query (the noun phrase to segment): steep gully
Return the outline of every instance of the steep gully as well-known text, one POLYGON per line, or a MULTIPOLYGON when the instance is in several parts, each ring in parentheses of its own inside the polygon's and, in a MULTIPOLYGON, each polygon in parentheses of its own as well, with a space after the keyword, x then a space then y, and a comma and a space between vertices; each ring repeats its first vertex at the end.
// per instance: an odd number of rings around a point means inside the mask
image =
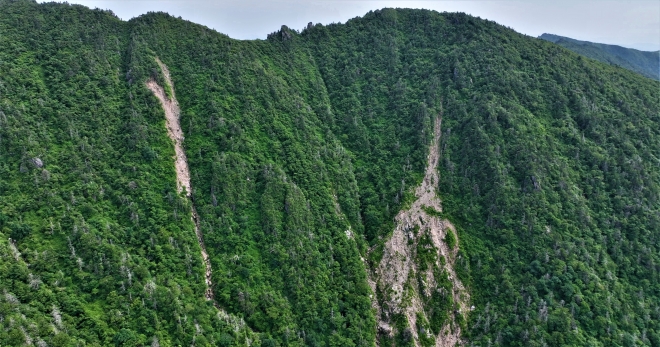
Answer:
MULTIPOLYGON (((176 173, 178 191, 183 193, 190 199, 191 193, 190 173, 186 155, 183 146, 183 133, 179 122, 180 110, 175 94, 174 88, 169 71, 166 65, 156 58, 156 61, 159 65, 171 93, 171 100, 167 95, 163 87, 158 84, 155 80, 151 79, 146 82, 146 86, 150 89, 159 100, 166 116, 166 126, 168 135, 174 144, 175 152, 174 162, 176 173)), ((214 294, 212 286, 212 269, 209 257, 205 247, 203 235, 199 226, 199 217, 195 209, 194 204, 191 203, 192 211, 192 219, 194 223, 196 236, 200 247, 205 268, 205 280, 206 286, 205 299, 212 300, 215 307, 220 309, 214 299, 214 294)))
POLYGON ((455 228, 449 221, 438 216, 427 213, 431 209, 442 212, 441 202, 437 195, 436 188, 439 182, 437 167, 439 160, 439 144, 442 118, 440 114, 434 122, 434 134, 430 147, 425 175, 421 184, 415 191, 415 200, 409 208, 401 211, 395 218, 396 227, 390 239, 386 242, 382 259, 377 268, 372 271, 369 282, 374 293, 380 288, 384 294, 380 303, 374 297, 373 306, 377 312, 379 334, 394 335, 394 328, 390 325, 393 314, 402 314, 406 317, 415 346, 420 346, 419 326, 417 321, 419 313, 428 320, 422 300, 431 296, 433 290, 438 290, 432 269, 421 271, 415 262, 417 246, 424 234, 428 235, 437 254, 436 266, 443 271, 452 284, 451 293, 444 293, 453 297, 454 306, 448 320, 435 338, 436 346, 452 346, 465 344, 460 338, 461 330, 457 320, 457 314, 467 315, 469 308, 469 293, 456 275, 454 268, 458 250, 458 240, 451 249, 445 240, 447 233, 451 232, 459 240, 455 228), (415 281, 417 285, 408 285, 410 281, 415 281))

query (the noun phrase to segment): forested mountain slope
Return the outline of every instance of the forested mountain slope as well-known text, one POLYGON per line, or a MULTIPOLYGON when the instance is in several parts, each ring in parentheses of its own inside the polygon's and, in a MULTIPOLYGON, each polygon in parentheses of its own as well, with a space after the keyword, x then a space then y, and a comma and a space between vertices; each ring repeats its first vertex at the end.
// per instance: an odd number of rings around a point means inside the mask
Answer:
POLYGON ((526 37, 493 22, 464 15, 417 10, 383 9, 341 24, 307 26, 301 33, 284 26, 265 40, 237 41, 207 28, 159 12, 123 22, 108 12, 72 5, 0 0, 0 345, 233 346, 441 346, 452 331, 460 331, 460 343, 467 345, 550 346, 660 346, 660 84, 631 72, 589 60, 550 43, 526 37), (181 139, 190 172, 191 197, 177 190, 173 143, 168 136, 162 105, 145 83, 159 84, 180 109, 181 139), (394 294, 386 264, 394 264, 393 249, 408 252, 400 293, 394 294), (213 303, 205 298, 205 266, 191 217, 194 209, 212 270, 213 303), (421 218, 417 228, 400 225, 408 210, 421 218), (420 205, 419 197, 432 191, 438 201, 420 205), (401 248, 393 248, 392 237, 408 237, 401 248), (170 71, 171 88, 156 58, 170 71), (455 297, 457 282, 468 292, 455 297), (428 223, 445 225, 439 235, 428 223))
POLYGON ((660 80, 660 51, 649 52, 618 46, 577 40, 552 34, 545 33, 538 38, 552 42, 585 56, 606 63, 617 65, 622 67, 639 73, 647 77, 660 80))

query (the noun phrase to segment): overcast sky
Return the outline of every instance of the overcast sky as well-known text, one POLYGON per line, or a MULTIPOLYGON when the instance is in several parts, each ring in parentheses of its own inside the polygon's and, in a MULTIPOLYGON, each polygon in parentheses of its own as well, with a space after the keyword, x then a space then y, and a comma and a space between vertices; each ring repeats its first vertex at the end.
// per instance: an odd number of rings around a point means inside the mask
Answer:
POLYGON ((463 12, 495 21, 528 35, 537 36, 545 32, 583 40, 620 45, 645 50, 660 50, 660 0, 630 0, 626 1, 590 0, 484 0, 480 1, 462 0, 393 1, 369 0, 358 1, 344 0, 194 0, 68 0, 69 3, 81 4, 94 8, 110 9, 122 19, 127 20, 150 11, 163 11, 209 27, 237 39, 265 39, 267 34, 279 29, 282 24, 300 30, 309 22, 326 24, 346 21, 351 18, 364 15, 367 11, 388 7, 422 8, 452 12, 463 12))

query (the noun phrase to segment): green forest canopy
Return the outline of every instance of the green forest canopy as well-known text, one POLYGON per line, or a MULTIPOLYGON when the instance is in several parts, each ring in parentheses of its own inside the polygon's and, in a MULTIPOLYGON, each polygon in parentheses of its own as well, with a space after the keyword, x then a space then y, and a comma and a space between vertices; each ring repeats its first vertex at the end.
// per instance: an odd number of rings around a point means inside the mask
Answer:
POLYGON ((0 330, 1 345, 96 346, 190 345, 339 346, 410 345, 406 336, 378 336, 367 283, 368 269, 378 263, 382 246, 393 229, 393 217, 409 200, 423 173, 434 118, 443 114, 439 189, 446 217, 457 226, 461 260, 456 271, 471 292, 473 306, 464 338, 476 346, 617 346, 660 345, 660 82, 579 56, 553 44, 525 36, 496 23, 462 14, 387 8, 341 24, 311 26, 300 32, 283 27, 265 40, 240 41, 163 13, 150 13, 124 23, 111 13, 76 5, 0 0, 0 330), (143 84, 149 77, 163 82, 154 56, 169 66, 180 105, 195 206, 211 260, 216 301, 228 314, 220 313, 204 297, 204 267, 190 217, 191 202, 177 194, 171 141, 167 137, 161 105, 143 84))

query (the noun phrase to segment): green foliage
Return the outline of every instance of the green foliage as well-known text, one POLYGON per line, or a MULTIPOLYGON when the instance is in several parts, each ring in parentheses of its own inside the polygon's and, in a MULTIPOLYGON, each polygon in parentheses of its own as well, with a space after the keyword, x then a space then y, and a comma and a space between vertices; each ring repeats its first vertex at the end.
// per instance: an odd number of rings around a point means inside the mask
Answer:
POLYGON ((445 238, 444 240, 450 250, 453 250, 455 247, 457 243, 456 237, 454 233, 451 229, 446 229, 446 233, 445 238))
POLYGON ((109 12, 53 3, 39 5, 30 1, 0 2, 0 178, 0 255, 0 344, 18 346, 28 342, 58 346, 83 345, 146 345, 157 337, 162 345, 190 345, 193 340, 218 340, 223 332, 234 335, 233 327, 217 318, 215 310, 204 301, 203 265, 190 218, 190 206, 177 196, 172 161, 173 149, 166 135, 161 111, 141 82, 131 81, 125 53, 129 40, 128 26, 109 12))
MULTIPOLYGON (((306 51, 292 42, 274 44, 266 41, 238 42, 202 27, 161 14, 151 14, 133 22, 137 36, 150 47, 169 68, 182 112, 181 121, 186 138, 185 145, 192 173, 193 195, 213 267, 216 298, 221 307, 243 318, 253 330, 269 334, 263 344, 294 345, 370 345, 374 339, 374 323, 365 271, 360 255, 366 247, 362 237, 358 192, 350 156, 331 132, 323 118, 330 107, 327 95, 319 74, 306 51)), ((145 48, 144 62, 153 59, 145 48)))
POLYGON ((436 210, 435 208, 427 206, 423 205, 425 206, 422 206, 422 210, 427 214, 431 216, 438 217, 442 218, 442 214, 441 212, 436 210))
MULTIPOLYGON (((441 14, 425 11, 384 9, 350 21, 344 25, 316 26, 301 33, 309 41, 329 91, 335 113, 350 121, 353 115, 373 115, 367 127, 369 144, 386 134, 377 124, 395 124, 402 119, 412 131, 410 113, 396 108, 421 102, 443 114, 440 194, 443 198, 443 216, 457 225, 461 249, 455 267, 458 275, 470 288, 475 309, 467 315, 467 335, 475 344, 530 345, 582 345, 598 341, 603 345, 622 345, 626 339, 648 344, 658 328, 656 316, 659 301, 657 241, 660 181, 657 166, 660 148, 658 83, 618 68, 584 59, 550 43, 525 37, 497 24, 461 14, 441 14), (561 316, 561 324, 548 324, 554 314, 561 316), (397 90, 406 97, 397 99, 397 90)), ((357 169, 380 175, 378 180, 357 175, 360 192, 383 177, 402 178, 370 163, 392 163, 396 148, 390 150, 386 160, 370 151, 366 141, 352 147, 350 141, 359 139, 357 134, 346 137, 346 144, 361 161, 357 169)), ((406 153, 418 153, 414 172, 420 172, 425 146, 406 148, 406 153)), ((366 235, 388 235, 374 230, 365 222, 366 235)), ((379 189, 383 197, 396 197, 393 189, 379 189)), ((364 208, 387 206, 362 199, 364 208)), ((396 137, 384 143, 397 144, 396 137)))
POLYGON ((431 239, 430 235, 428 233, 424 233, 419 239, 417 246, 415 263, 417 264, 420 271, 425 271, 429 268, 434 266, 437 260, 438 254, 438 250, 434 246, 431 239))
POLYGON ((422 313, 418 313, 416 316, 416 322, 418 329, 418 333, 420 344, 424 347, 428 347, 435 346, 435 335, 431 331, 430 326, 429 328, 429 323, 422 313))
MULTIPOLYGON (((377 336, 363 257, 377 263, 398 211, 407 204, 423 175, 433 119, 442 114, 440 192, 443 199, 443 214, 458 227, 444 239, 452 248, 461 241, 454 270, 470 291, 475 311, 455 313, 464 332, 474 345, 658 345, 660 336, 659 235, 660 225, 660 130, 658 83, 621 69, 585 59, 552 44, 520 35, 502 26, 462 14, 443 14, 427 11, 384 9, 340 25, 314 26, 300 33, 285 27, 262 41, 237 41, 201 26, 155 12, 123 23, 111 13, 74 5, 0 0, 0 302, 0 345, 44 342, 49 345, 245 345, 247 340, 263 346, 372 346, 377 338, 385 344, 412 345, 412 331, 403 315, 393 317, 397 336, 377 336), (191 219, 191 202, 176 192, 172 142, 167 137, 161 106, 144 84, 150 77, 165 85, 154 58, 158 57, 169 67, 180 108, 195 205, 211 262, 216 300, 226 315, 204 300, 204 267, 191 219)), ((437 286, 423 304, 430 320, 417 326, 437 333, 455 309, 448 277, 435 264, 437 253, 423 235, 415 259, 419 267, 433 270, 437 286)))
POLYGON ((434 277, 436 280, 436 287, 431 296, 424 304, 424 305, 427 310, 430 321, 429 326, 433 334, 437 335, 445 324, 447 324, 451 313, 454 309, 454 302, 451 294, 452 284, 448 277, 447 271, 439 271, 439 269, 434 269, 434 277))

